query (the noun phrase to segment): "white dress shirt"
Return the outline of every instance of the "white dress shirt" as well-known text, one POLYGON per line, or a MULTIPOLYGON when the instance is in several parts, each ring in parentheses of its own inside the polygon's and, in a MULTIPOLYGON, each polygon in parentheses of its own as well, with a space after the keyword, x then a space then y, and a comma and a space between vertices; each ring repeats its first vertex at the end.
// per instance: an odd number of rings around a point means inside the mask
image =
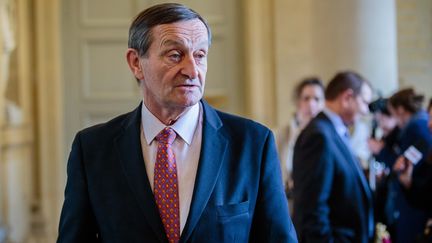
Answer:
MULTIPOLYGON (((178 119, 174 124, 170 126, 178 135, 172 145, 176 160, 179 192, 180 222, 181 233, 186 223, 191 203, 200 154, 202 139, 202 122, 203 118, 201 104, 197 103, 178 119)), ((146 171, 148 176, 152 191, 154 183, 154 169, 156 160, 157 148, 157 142, 154 138, 167 126, 152 114, 143 103, 142 108, 142 121, 141 144, 146 171)))

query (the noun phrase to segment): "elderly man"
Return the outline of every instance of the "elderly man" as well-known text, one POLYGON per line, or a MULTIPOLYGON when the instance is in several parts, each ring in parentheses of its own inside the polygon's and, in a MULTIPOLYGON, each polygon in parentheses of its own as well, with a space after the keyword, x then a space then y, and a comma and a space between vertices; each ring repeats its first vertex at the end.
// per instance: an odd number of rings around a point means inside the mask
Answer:
POLYGON ((58 242, 208 242, 296 242, 296 235, 289 216, 287 202, 285 198, 273 135, 267 128, 252 121, 217 111, 202 100, 207 68, 207 59, 211 38, 210 30, 205 20, 196 12, 180 4, 161 4, 149 8, 139 14, 132 23, 129 34, 129 48, 126 55, 130 69, 138 81, 143 94, 143 101, 134 111, 118 117, 106 123, 83 130, 76 135, 68 163, 68 178, 60 224, 58 242))

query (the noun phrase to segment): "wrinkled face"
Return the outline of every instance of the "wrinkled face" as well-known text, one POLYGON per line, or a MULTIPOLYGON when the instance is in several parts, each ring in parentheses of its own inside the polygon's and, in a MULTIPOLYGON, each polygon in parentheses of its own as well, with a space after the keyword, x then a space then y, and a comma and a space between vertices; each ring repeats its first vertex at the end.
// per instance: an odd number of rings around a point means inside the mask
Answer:
POLYGON ((314 117, 323 109, 324 105, 324 93, 321 87, 317 85, 307 85, 302 89, 297 105, 298 103, 298 111, 297 111, 300 116, 308 120, 309 120, 314 117))
POLYGON ((198 19, 197 19, 155 26, 152 30, 152 42, 148 51, 147 56, 139 57, 139 64, 143 71, 134 74, 140 82, 144 98, 144 102, 149 108, 158 109, 184 109, 195 104, 202 98, 204 90, 207 67, 207 58, 209 43, 207 30, 204 24, 198 19))
POLYGON ((368 106, 372 99, 372 91, 370 87, 366 84, 364 84, 361 89, 360 93, 356 96, 352 94, 346 98, 347 100, 345 103, 345 110, 344 114, 343 119, 345 123, 350 125, 353 124, 358 117, 361 116, 367 115, 369 112, 369 108, 368 106))

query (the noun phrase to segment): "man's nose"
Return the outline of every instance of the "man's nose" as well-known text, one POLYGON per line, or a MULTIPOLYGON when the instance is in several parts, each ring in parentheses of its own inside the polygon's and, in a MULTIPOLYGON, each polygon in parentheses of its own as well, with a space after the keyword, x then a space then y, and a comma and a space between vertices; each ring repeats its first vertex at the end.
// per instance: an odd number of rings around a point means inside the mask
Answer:
POLYGON ((184 58, 182 64, 183 66, 181 71, 183 75, 187 76, 190 79, 196 79, 198 76, 198 66, 197 66, 195 58, 192 56, 187 56, 187 58, 184 58))

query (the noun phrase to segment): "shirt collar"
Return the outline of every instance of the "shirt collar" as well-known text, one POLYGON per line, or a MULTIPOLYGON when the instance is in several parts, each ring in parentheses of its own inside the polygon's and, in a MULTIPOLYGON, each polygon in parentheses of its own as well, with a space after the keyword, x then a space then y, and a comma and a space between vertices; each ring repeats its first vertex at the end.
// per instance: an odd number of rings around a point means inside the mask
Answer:
POLYGON ((331 110, 326 107, 325 107, 323 111, 326 116, 328 117, 335 128, 337 132, 341 138, 346 138, 346 137, 348 133, 348 129, 346 125, 343 122, 340 116, 331 110))
MULTIPOLYGON (((194 105, 187 111, 182 115, 179 118, 173 125, 169 126, 189 145, 191 144, 196 128, 198 124, 200 112, 200 106, 199 102, 194 105)), ((141 120, 144 134, 147 144, 149 145, 159 133, 159 132, 167 126, 164 124, 150 112, 143 102, 142 109, 142 118, 141 120)))

